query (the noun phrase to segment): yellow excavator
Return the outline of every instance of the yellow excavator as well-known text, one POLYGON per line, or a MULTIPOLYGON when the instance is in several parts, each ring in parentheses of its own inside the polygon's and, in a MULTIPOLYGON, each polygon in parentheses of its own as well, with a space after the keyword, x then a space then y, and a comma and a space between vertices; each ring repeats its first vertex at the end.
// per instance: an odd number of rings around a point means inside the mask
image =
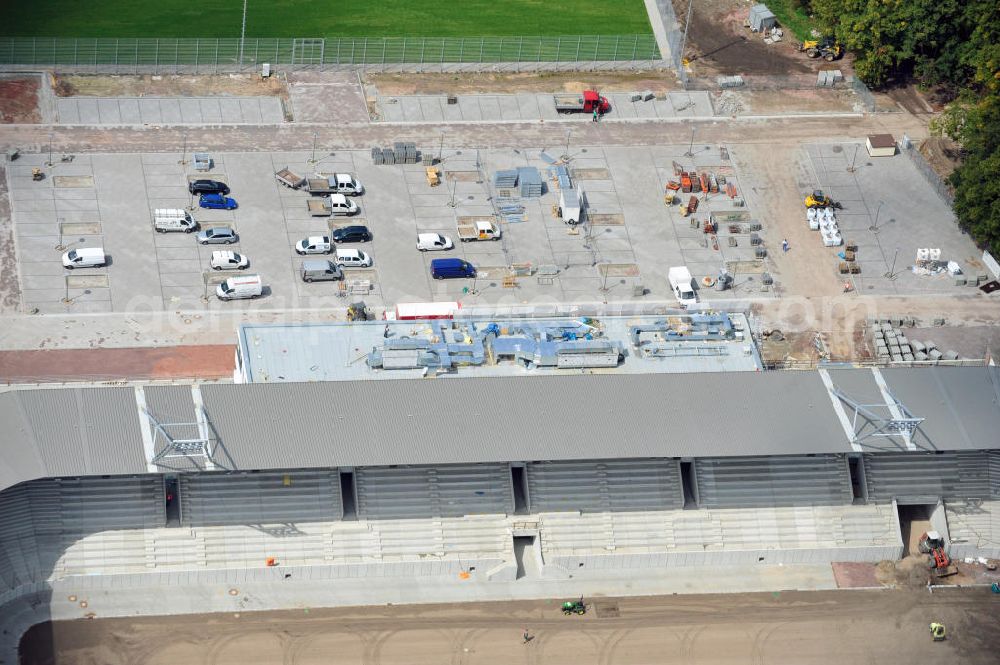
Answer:
POLYGON ((833 201, 830 197, 826 195, 820 190, 814 190, 810 195, 805 198, 804 202, 805 208, 825 208, 829 207, 838 209, 842 207, 840 204, 833 201))
POLYGON ((844 53, 843 47, 831 37, 825 37, 823 38, 804 41, 799 44, 798 50, 805 53, 810 58, 817 58, 821 57, 826 61, 831 62, 842 57, 844 53))

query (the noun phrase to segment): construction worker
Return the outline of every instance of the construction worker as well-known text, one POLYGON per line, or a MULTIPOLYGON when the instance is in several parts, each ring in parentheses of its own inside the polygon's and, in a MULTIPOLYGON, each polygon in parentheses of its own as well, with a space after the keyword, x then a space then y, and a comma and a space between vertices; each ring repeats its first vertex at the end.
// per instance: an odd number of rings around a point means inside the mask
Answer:
POLYGON ((946 629, 944 625, 936 622, 932 622, 929 627, 931 632, 933 641, 941 641, 945 640, 946 634, 946 629))

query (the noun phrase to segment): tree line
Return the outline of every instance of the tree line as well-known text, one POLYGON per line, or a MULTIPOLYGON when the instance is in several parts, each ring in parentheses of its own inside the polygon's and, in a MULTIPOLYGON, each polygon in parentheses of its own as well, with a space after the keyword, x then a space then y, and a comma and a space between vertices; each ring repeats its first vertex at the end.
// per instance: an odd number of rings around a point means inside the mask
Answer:
POLYGON ((911 80, 940 89, 950 101, 945 111, 932 125, 932 129, 959 142, 963 149, 963 160, 949 178, 955 192, 954 209, 960 224, 979 243, 1000 257, 1000 2, 996 0, 793 0, 815 16, 831 35, 856 56, 855 72, 868 85, 877 88, 895 82, 911 80))

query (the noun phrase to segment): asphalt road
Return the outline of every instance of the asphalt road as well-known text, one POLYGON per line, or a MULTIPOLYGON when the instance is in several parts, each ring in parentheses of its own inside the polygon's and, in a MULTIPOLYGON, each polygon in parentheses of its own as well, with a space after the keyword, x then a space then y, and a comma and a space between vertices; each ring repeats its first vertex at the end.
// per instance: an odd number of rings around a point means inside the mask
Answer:
POLYGON ((610 665, 742 663, 794 665, 904 663, 967 665, 996 663, 1000 640, 1000 597, 980 588, 942 591, 847 591, 588 599, 588 615, 564 617, 558 610, 559 598, 547 603, 536 602, 390 607, 143 618, 80 620, 35 626, 22 641, 22 665, 56 664, 155 665, 186 663, 207 665, 308 664, 423 665, 498 663, 610 665), (928 631, 929 621, 943 621, 948 628, 948 640, 933 644, 928 631), (525 628, 532 639, 524 644, 525 628))

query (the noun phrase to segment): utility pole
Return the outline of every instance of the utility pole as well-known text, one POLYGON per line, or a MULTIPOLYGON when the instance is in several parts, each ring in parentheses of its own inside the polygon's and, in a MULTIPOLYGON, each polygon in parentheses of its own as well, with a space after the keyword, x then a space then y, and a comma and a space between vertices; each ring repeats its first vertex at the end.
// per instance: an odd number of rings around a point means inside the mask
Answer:
POLYGON ((879 213, 884 202, 880 200, 876 209, 876 211, 873 225, 868 229, 874 233, 878 233, 879 229, 878 228, 879 213))
POLYGON ((692 126, 691 131, 691 137, 689 147, 689 149, 684 155, 690 158, 693 157, 693 143, 695 135, 696 126, 692 126))
POLYGON ((239 66, 242 71, 244 48, 247 10, 247 0, 244 0, 243 5, 241 33, 239 51, 239 66))
POLYGON ((856 169, 855 165, 857 153, 860 146, 856 144, 854 148, 854 152, 852 157, 851 164, 847 169, 847 173, 855 173, 856 169))
POLYGON ((891 265, 889 271, 883 276, 891 280, 894 280, 896 276, 894 270, 895 263, 898 256, 899 248, 900 247, 896 247, 894 253, 891 265))

